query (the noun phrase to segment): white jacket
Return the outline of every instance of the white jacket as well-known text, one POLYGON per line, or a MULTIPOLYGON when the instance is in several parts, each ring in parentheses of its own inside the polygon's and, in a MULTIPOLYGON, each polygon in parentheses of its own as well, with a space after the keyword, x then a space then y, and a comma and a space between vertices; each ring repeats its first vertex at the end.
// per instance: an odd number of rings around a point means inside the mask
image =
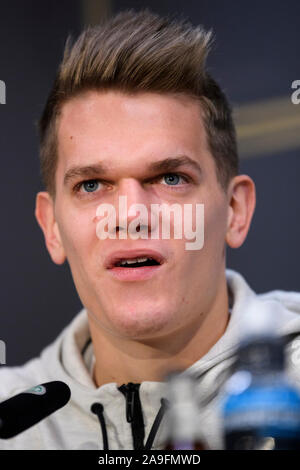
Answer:
MULTIPOLYGON (((132 425, 126 420, 126 399, 115 383, 109 383, 97 388, 92 380, 91 369, 93 358, 93 349, 90 337, 86 310, 84 308, 60 334, 55 341, 43 350, 40 356, 29 361, 22 366, 8 367, 4 366, 0 367, 0 402, 35 385, 55 380, 61 380, 71 388, 71 399, 65 406, 34 426, 13 438, 0 440, 0 449, 103 449, 103 436, 97 415, 91 412, 91 404, 102 403, 109 449, 133 449, 133 438, 132 425)), ((276 290, 263 294, 256 294, 249 286, 240 274, 232 270, 226 270, 227 283, 233 294, 233 300, 230 320, 224 334, 210 350, 187 370, 197 376, 199 396, 204 405, 199 414, 199 424, 210 448, 215 449, 223 449, 222 426, 220 411, 220 399, 223 383, 235 359, 235 352, 239 337, 239 327, 242 316, 250 315, 255 310, 263 315, 271 309, 273 314, 280 320, 280 334, 290 335, 287 350, 288 363, 287 372, 300 388, 300 375, 299 371, 300 355, 300 293, 276 290)), ((139 390, 139 394, 144 424, 145 444, 161 406, 161 400, 165 395, 165 383, 151 381, 141 383, 139 390)), ((166 437, 166 426, 163 416, 157 430, 152 430, 154 441, 151 449, 163 449, 166 437)), ((134 428, 135 439, 139 439, 139 431, 134 428)))

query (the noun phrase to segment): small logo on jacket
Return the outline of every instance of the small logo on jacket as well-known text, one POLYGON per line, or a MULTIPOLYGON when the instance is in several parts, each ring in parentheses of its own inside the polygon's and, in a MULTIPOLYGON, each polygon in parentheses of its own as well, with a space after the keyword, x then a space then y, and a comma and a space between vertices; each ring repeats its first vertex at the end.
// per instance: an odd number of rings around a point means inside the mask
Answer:
POLYGON ((46 388, 44 386, 40 385, 39 385, 25 391, 22 393, 29 393, 37 395, 44 395, 46 392, 46 388))

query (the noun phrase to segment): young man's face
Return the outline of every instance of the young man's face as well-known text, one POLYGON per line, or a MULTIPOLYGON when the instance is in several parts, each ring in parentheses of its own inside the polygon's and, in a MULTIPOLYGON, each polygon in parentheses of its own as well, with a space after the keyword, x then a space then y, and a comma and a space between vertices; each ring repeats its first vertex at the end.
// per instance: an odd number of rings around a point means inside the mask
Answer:
MULTIPOLYGON (((62 263, 66 255, 78 293, 84 306, 98 318, 98 325, 106 331, 118 336, 134 338, 154 338, 174 332, 188 324, 197 326, 213 306, 224 277, 225 260, 224 247, 233 212, 228 195, 224 193, 217 179, 214 160, 209 150, 200 110, 199 103, 186 97, 148 93, 129 95, 114 91, 100 92, 91 91, 72 99, 63 106, 58 128, 58 165, 56 175, 56 197, 52 207, 54 216, 52 240, 46 244, 55 263, 62 263), (191 241, 184 238, 175 239, 171 231, 171 239, 152 239, 150 215, 148 221, 148 239, 131 239, 128 232, 126 239, 120 239, 117 231, 116 238, 100 239, 96 232, 98 220, 95 213, 100 204, 112 204, 116 209, 116 226, 125 223, 118 218, 119 196, 127 196, 127 208, 136 203, 143 204, 151 214, 151 204, 192 204, 204 204, 204 246, 197 250, 186 250, 186 243, 191 241), (132 268, 107 269, 107 258, 120 250, 133 250, 140 249, 139 256, 152 250, 162 257, 163 263, 154 269, 132 268), (171 170, 149 170, 150 166, 163 160, 183 157, 187 157, 186 162, 171 170), (101 164, 106 170, 105 174, 86 169, 83 177, 69 170, 76 168, 92 167, 101 164), (189 165, 188 159, 195 163, 189 165)), ((139 214, 126 214, 127 224, 139 214)))

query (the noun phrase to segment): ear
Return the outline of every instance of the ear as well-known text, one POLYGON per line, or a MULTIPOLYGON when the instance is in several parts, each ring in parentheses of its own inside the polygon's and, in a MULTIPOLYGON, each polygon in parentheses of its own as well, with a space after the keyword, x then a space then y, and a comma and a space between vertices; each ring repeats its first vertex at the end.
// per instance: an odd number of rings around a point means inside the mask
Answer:
POLYGON ((249 230, 256 203, 256 194, 255 185, 252 179, 246 175, 239 175, 234 177, 230 183, 228 191, 228 200, 229 204, 228 209, 228 219, 226 237, 227 244, 232 248, 239 248, 243 243, 249 230))
POLYGON ((52 198, 48 192, 39 192, 36 197, 36 201, 35 216, 44 234, 46 246, 51 257, 54 263, 59 264, 63 264, 66 258, 65 252, 63 246, 57 222, 55 221, 54 203, 52 198))

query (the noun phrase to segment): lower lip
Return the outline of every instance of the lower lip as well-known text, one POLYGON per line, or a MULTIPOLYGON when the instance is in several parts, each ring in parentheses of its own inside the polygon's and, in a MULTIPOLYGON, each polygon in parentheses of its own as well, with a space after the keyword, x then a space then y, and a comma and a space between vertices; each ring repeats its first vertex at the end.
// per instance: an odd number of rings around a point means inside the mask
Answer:
POLYGON ((137 281, 150 279, 153 276, 158 272, 158 270, 162 268, 162 265, 155 265, 153 266, 147 266, 136 268, 129 268, 115 267, 108 270, 114 278, 123 281, 137 281))

